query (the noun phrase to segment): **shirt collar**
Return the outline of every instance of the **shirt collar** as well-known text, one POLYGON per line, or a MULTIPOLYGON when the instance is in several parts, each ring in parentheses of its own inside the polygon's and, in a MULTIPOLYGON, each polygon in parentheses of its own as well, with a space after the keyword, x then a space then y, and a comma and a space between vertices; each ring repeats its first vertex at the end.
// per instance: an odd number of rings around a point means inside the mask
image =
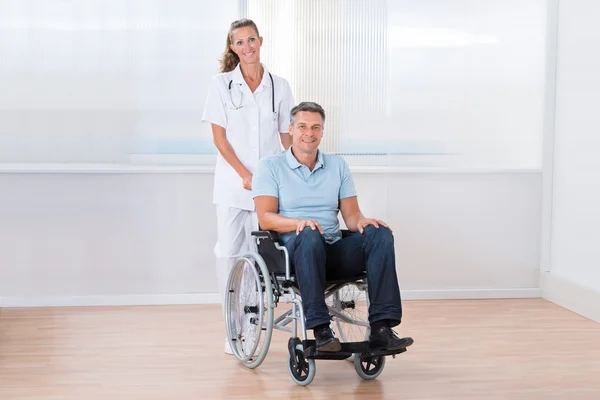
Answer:
MULTIPOLYGON (((287 151, 286 149, 286 154, 285 154, 288 165, 291 169, 295 169, 300 167, 304 164, 299 163, 299 162, 295 157, 292 152, 292 146, 290 146, 290 147, 287 151)), ((323 153, 319 150, 318 149, 317 162, 313 171, 324 167, 324 162, 323 153)))
MULTIPOLYGON (((232 69, 231 75, 232 82, 237 84, 241 84, 245 83, 241 70, 240 63, 239 62, 233 71, 232 69)), ((269 72, 266 66, 262 62, 261 65, 264 71, 260 86, 271 87, 271 80, 269 76, 269 72)))

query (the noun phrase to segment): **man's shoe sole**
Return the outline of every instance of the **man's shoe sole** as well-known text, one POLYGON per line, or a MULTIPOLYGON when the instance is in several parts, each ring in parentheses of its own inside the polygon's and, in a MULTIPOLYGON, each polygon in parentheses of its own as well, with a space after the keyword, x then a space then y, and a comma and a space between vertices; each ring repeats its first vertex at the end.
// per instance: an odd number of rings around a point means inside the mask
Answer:
POLYGON ((387 344, 380 345, 369 343, 369 348, 373 350, 385 350, 392 351, 402 349, 408 347, 414 343, 414 340, 411 338, 402 338, 406 340, 402 343, 395 346, 392 346, 388 347, 387 344))
POLYGON ((341 344, 338 339, 332 339, 332 340, 316 348, 317 351, 326 352, 339 352, 342 348, 341 344))

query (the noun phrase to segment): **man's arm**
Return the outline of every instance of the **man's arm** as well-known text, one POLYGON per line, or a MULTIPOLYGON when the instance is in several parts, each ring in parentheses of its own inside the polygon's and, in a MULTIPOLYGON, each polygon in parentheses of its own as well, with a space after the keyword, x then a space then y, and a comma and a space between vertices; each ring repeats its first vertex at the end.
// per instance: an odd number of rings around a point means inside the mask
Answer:
POLYGON ((358 231, 362 234, 366 226, 371 225, 375 226, 377 229, 381 225, 390 228, 384 222, 376 219, 365 218, 360 209, 356 192, 350 169, 346 161, 342 161, 341 182, 339 193, 339 208, 346 226, 350 231, 354 232, 358 231))
POLYGON ((340 199, 340 211, 347 228, 352 232, 358 231, 362 234, 366 226, 372 225, 379 229, 379 225, 389 228, 389 226, 384 222, 380 220, 369 218, 365 218, 360 209, 358 202, 357 196, 340 199))
POLYGON ((359 220, 365 218, 361 211, 359 207, 358 200, 357 196, 345 198, 340 200, 339 208, 347 228, 351 231, 358 231, 357 224, 359 220))
POLYGON ((278 198, 273 196, 257 196, 254 198, 259 224, 261 229, 275 231, 281 233, 286 233, 295 231, 298 235, 305 227, 310 226, 312 230, 318 229, 323 234, 323 230, 318 221, 314 220, 291 218, 278 214, 278 198))

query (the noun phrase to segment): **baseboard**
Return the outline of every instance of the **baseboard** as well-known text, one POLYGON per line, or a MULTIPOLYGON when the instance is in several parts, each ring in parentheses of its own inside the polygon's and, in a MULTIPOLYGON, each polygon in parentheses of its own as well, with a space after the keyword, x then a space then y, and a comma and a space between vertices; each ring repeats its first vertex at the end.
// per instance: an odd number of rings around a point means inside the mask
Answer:
POLYGON ((147 305, 174 305, 197 304, 215 304, 220 303, 220 295, 217 293, 198 293, 194 294, 152 295, 111 295, 89 296, 63 296, 21 297, 0 297, 0 307, 57 307, 80 306, 124 306, 147 305))
POLYGON ((546 272, 541 275, 541 284, 543 297, 549 301, 574 312, 597 322, 600 322, 600 292, 593 289, 576 283, 566 278, 557 275, 556 273, 546 272))
POLYGON ((452 289, 430 290, 402 290, 402 298, 405 300, 429 300, 462 299, 490 299, 513 298, 542 298, 542 293, 540 288, 512 288, 510 289, 452 289))
MULTIPOLYGON (((195 304, 220 304, 220 297, 218 293, 200 293, 195 294, 151 295, 113 295, 91 296, 17 297, 0 297, 0 307, 45 307, 90 306, 124 306, 147 305, 172 305, 195 304)), ((517 288, 515 289, 463 289, 441 290, 402 290, 402 299, 409 300, 458 299, 519 298, 542 298, 542 291, 538 288, 517 288)))

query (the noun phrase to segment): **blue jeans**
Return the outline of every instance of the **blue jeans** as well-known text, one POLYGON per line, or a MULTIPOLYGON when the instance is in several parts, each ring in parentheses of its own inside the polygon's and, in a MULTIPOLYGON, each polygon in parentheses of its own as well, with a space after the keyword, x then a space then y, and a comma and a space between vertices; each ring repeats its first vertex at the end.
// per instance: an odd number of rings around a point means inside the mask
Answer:
POLYGON ((391 320, 391 325, 399 325, 402 315, 401 298, 396 271, 394 241, 391 231, 384 227, 367 226, 363 234, 356 232, 332 244, 327 244, 319 231, 306 228, 298 235, 294 234, 286 243, 292 265, 293 264, 301 295, 306 321, 306 329, 312 329, 319 325, 330 323, 330 318, 324 295, 326 281, 358 276, 363 270, 367 272, 369 300, 369 321, 371 325, 375 322, 383 320, 391 320))

